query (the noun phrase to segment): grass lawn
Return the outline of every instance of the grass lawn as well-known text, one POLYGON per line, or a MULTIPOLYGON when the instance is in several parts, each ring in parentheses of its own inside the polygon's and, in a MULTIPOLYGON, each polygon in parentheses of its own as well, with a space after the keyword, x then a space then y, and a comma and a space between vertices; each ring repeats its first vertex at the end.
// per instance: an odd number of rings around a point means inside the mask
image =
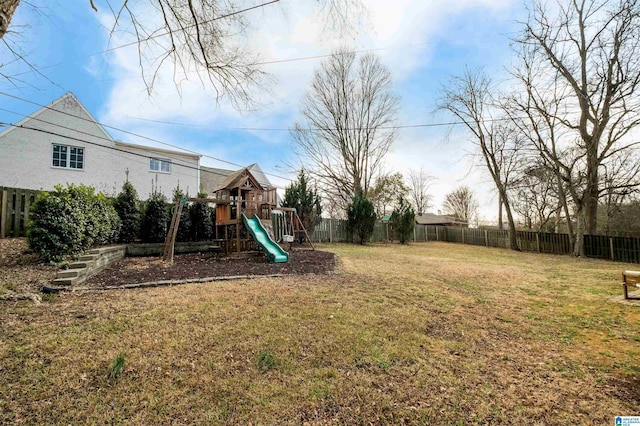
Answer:
POLYGON ((250 280, 127 291, 95 292, 79 295, 61 295, 38 305, 26 301, 0 304, 0 423, 78 424, 82 423, 175 424, 335 424, 568 424, 613 424, 614 415, 640 415, 640 307, 610 303, 609 298, 621 294, 620 273, 632 265, 442 243, 417 243, 409 246, 389 245, 361 246, 335 245, 322 247, 339 255, 342 274, 250 280), (123 372, 109 367, 124 355, 123 372))

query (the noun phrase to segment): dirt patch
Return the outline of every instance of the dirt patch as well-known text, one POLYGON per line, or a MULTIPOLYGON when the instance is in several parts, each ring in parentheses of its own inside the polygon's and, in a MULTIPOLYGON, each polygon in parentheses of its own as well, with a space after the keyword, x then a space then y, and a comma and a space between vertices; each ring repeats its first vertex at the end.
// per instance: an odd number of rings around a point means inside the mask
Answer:
POLYGON ((58 270, 56 266, 41 264, 40 257, 30 252, 27 244, 25 238, 9 238, 7 239, 0 239, 0 295, 21 295, 38 292, 41 285, 50 283, 55 277, 58 270))
POLYGON ((335 264, 335 254, 316 250, 295 250, 290 253, 290 260, 286 263, 269 263, 264 254, 241 259, 227 258, 220 258, 212 253, 200 253, 176 255, 172 266, 168 266, 156 257, 126 258, 117 262, 110 267, 83 283, 82 287, 97 288, 158 281, 246 275, 299 274, 325 274, 334 272, 335 264))

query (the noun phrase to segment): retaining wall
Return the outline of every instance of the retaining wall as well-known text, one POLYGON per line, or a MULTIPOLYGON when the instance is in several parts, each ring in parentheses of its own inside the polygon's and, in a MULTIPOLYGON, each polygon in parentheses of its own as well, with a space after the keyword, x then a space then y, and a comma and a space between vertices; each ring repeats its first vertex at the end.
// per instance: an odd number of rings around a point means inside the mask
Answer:
MULTIPOLYGON (((81 283, 126 256, 159 256, 163 247, 164 243, 149 243, 147 244, 137 244, 113 246, 98 248, 90 250, 85 254, 69 265, 69 269, 61 270, 53 282, 55 286, 73 286, 81 283)), ((175 244, 175 253, 188 253, 212 251, 220 249, 219 242, 206 241, 202 242, 184 242, 175 244)))
POLYGON ((53 282, 54 285, 61 286, 69 286, 78 284, 83 282, 87 279, 101 271, 116 261, 124 258, 127 252, 127 245, 120 245, 98 248, 89 250, 85 255, 81 256, 74 262, 69 265, 69 269, 63 270, 58 273, 56 278, 53 282))

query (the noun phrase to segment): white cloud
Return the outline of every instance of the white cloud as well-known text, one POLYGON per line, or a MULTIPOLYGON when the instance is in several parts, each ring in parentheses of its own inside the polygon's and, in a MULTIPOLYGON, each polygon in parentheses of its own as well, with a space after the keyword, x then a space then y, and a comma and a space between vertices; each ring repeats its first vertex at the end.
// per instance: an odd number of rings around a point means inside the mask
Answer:
MULTIPOLYGON (((290 127, 298 114, 299 105, 320 59, 283 62, 264 66, 275 78, 275 83, 267 90, 257 89, 255 93, 262 106, 252 113, 240 113, 224 100, 216 106, 215 95, 207 85, 199 82, 194 71, 188 73, 189 81, 183 81, 176 87, 172 67, 161 69, 151 97, 147 95, 139 75, 137 50, 133 47, 116 50, 108 55, 110 77, 115 78, 108 101, 99 115, 100 120, 147 135, 156 135, 160 139, 236 162, 250 163, 252 158, 266 158, 275 145, 288 143, 287 132, 252 131, 247 135, 256 139, 250 151, 238 154, 237 147, 229 146, 232 141, 222 140, 203 146, 191 131, 203 129, 176 128, 170 133, 161 133, 157 124, 141 122, 130 117, 137 117, 209 126, 213 140, 226 127, 279 128, 290 127), (176 135, 181 129, 184 134, 183 139, 176 135)), ((312 2, 293 2, 270 9, 266 7, 250 16, 256 26, 246 37, 250 46, 266 61, 271 61, 329 54, 334 48, 347 44, 356 49, 385 49, 375 51, 391 71, 397 87, 402 88, 402 82, 420 79, 420 69, 440 60, 434 54, 437 41, 448 37, 452 31, 450 22, 468 13, 508 14, 514 0, 439 0, 426 2, 418 0, 372 0, 367 2, 371 11, 371 29, 352 40, 336 39, 323 32, 322 22, 312 10, 312 2)), ((415 131, 402 130, 392 152, 388 158, 387 168, 402 171, 423 166, 438 178, 433 187, 437 208, 446 194, 463 183, 476 188, 482 201, 491 200, 484 178, 476 170, 469 175, 469 161, 458 144, 447 140, 444 128, 439 136, 419 129, 415 131)), ((430 122, 427 114, 434 101, 426 98, 422 104, 403 102, 400 117, 401 124, 430 122)), ((282 161, 280 149, 270 164, 263 164, 263 169, 269 169, 282 161)), ((126 37, 118 36, 110 44, 118 45, 128 41, 126 37)), ((490 215, 488 201, 485 215, 490 215)), ((132 142, 143 142, 123 137, 132 142)), ((472 149, 465 143, 464 150, 472 149)), ((101 19, 110 19, 104 14, 101 19)))

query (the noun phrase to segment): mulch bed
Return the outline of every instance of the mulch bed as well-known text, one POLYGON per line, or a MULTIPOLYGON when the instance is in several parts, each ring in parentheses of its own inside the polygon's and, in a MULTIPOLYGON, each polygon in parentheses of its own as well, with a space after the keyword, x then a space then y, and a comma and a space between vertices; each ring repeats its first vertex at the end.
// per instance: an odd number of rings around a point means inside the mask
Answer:
POLYGON ((292 250, 288 263, 269 263, 266 257, 262 254, 245 258, 220 258, 214 253, 198 253, 174 255, 174 265, 168 266, 157 257, 135 257, 125 258, 115 263, 108 268, 84 282, 81 286, 88 288, 100 288, 161 281, 216 277, 287 274, 328 274, 334 271, 336 265, 335 254, 316 250, 292 250))

